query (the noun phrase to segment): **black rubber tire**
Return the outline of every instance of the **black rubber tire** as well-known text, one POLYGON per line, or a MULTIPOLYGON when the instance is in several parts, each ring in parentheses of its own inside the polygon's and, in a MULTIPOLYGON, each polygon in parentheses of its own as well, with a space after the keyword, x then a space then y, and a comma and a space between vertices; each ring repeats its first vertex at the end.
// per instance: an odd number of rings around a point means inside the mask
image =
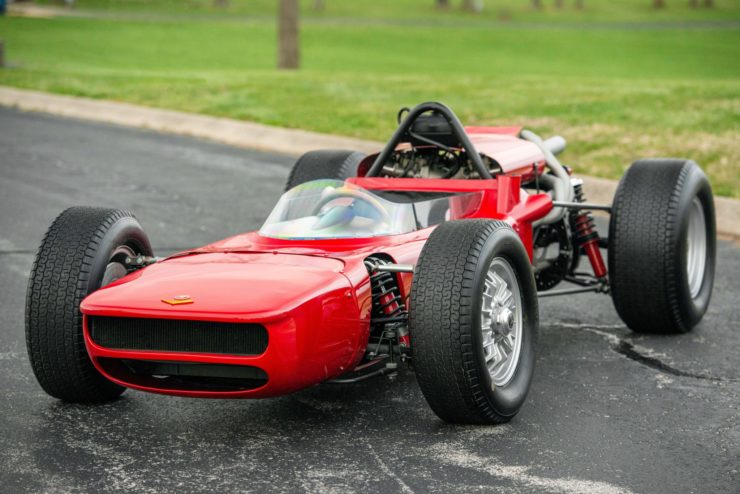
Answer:
POLYGON ((712 191, 708 179, 697 164, 690 160, 672 159, 650 159, 635 162, 621 179, 613 202, 609 233, 609 249, 608 262, 611 291, 615 308, 622 319, 633 331, 645 333, 682 333, 690 331, 702 318, 708 307, 712 292, 716 259, 716 226, 712 191), (703 283, 696 298, 691 297, 686 269, 686 242, 690 207, 697 196, 700 200, 706 221, 707 255, 703 283))
POLYGON ((333 179, 344 180, 348 178, 357 176, 359 165, 366 155, 357 151, 341 150, 317 150, 305 153, 295 163, 288 178, 285 189, 287 191, 300 184, 319 179, 333 179))
POLYGON ((95 368, 86 351, 83 336, 80 303, 85 297, 99 288, 106 268, 114 252, 121 246, 128 246, 134 253, 151 256, 152 252, 149 240, 135 217, 126 211, 99 208, 73 207, 62 212, 50 226, 40 246, 30 275, 26 304, 26 343, 32 369, 41 387, 51 396, 69 402, 100 402, 112 400, 123 392, 124 388, 105 379, 95 368))
POLYGON ((422 251, 416 267, 410 296, 409 327, 413 355, 412 360, 421 390, 430 406, 439 417, 447 422, 471 424, 496 424, 506 422, 516 415, 526 398, 534 372, 536 340, 539 326, 537 294, 530 260, 520 238, 509 225, 501 221, 479 220, 462 220, 444 223, 435 229, 422 251), (519 283, 523 307, 523 339, 519 363, 511 381, 504 386, 494 387, 485 365, 482 341, 480 310, 485 275, 493 259, 502 256, 511 265, 519 283))

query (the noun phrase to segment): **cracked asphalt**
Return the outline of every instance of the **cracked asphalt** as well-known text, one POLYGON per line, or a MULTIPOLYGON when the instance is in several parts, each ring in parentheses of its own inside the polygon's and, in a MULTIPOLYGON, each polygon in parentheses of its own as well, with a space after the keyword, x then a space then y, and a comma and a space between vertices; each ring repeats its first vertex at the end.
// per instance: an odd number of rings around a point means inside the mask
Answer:
POLYGON ((0 470, 0 492, 352 492, 698 492, 738 492, 740 476, 740 248, 720 241, 717 277, 712 305, 702 324, 689 334, 667 337, 633 335, 618 318, 608 297, 594 294, 542 300, 538 366, 529 400, 511 423, 496 427, 444 425, 425 404, 411 370, 402 371, 396 379, 381 378, 356 385, 322 385, 290 396, 258 401, 183 399, 127 391, 119 401, 97 406, 66 405, 45 395, 35 382, 26 355, 23 322, 26 284, 36 247, 49 223, 65 207, 84 204, 127 208, 137 213, 160 255, 258 227, 280 195, 292 158, 237 149, 192 139, 0 109, 0 470))

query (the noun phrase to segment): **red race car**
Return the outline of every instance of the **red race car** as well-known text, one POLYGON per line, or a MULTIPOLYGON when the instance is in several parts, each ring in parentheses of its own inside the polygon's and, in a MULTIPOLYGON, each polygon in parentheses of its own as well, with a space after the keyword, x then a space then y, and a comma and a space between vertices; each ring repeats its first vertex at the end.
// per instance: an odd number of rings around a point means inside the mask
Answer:
POLYGON ((566 145, 560 136, 546 140, 518 127, 464 127, 450 109, 440 103, 426 103, 399 112, 399 127, 381 153, 367 156, 351 151, 313 151, 296 161, 284 193, 260 230, 239 235, 162 259, 154 257, 148 238, 132 214, 119 210, 74 207, 61 213, 48 230, 34 263, 27 294, 26 331, 30 361, 42 389, 56 398, 73 402, 99 402, 116 398, 127 388, 180 396, 215 398, 259 398, 287 394, 324 382, 347 383, 394 372, 402 362, 411 364, 430 407, 445 421, 464 423, 498 423, 510 420, 524 403, 533 376, 539 320, 538 297, 591 292, 609 293, 622 320, 636 332, 685 333, 698 323, 709 305, 715 268, 715 224, 712 192, 706 176, 693 161, 676 159, 640 160, 623 176, 611 206, 585 203, 581 182, 555 157, 566 145), (611 213, 608 237, 597 234, 591 210, 611 213), (608 251, 608 264, 602 259, 602 247, 608 251), (555 288, 560 282, 570 282, 570 288, 555 288))

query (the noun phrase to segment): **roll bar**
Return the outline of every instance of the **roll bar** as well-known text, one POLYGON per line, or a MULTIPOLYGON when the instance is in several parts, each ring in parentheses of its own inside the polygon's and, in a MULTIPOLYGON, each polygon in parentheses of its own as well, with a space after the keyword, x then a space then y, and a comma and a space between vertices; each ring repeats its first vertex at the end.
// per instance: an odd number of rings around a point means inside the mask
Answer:
POLYGON ((442 115, 449 124, 454 134, 458 139, 478 172, 480 177, 486 179, 493 179, 492 175, 483 162, 480 155, 476 150, 465 131, 461 122, 450 108, 440 102, 426 102, 418 105, 409 111, 407 115, 400 124, 387 144, 377 157, 365 176, 370 178, 379 176, 385 163, 396 148, 408 135, 412 125, 423 113, 432 112, 442 115))

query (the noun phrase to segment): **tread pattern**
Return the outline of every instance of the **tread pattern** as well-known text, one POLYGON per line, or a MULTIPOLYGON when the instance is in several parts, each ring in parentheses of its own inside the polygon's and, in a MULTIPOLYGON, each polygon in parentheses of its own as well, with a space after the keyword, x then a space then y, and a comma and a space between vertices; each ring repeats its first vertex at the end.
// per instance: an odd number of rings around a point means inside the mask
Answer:
POLYGON ((62 212, 54 221, 44 236, 33 265, 28 286, 26 306, 26 341, 31 365, 39 383, 48 394, 57 398, 74 402, 97 402, 110 400, 121 394, 125 389, 103 378, 94 367, 86 351, 82 331, 82 315, 79 309, 80 302, 89 292, 91 270, 99 247, 107 231, 119 220, 134 215, 122 210, 81 207, 73 207, 62 212))
POLYGON ((498 229, 511 227, 503 221, 479 220, 461 220, 440 225, 431 235, 419 257, 414 278, 409 314, 414 365, 418 381, 424 395, 435 413, 446 421, 460 423, 503 423, 511 418, 498 415, 491 407, 484 392, 483 383, 477 371, 472 333, 475 299, 477 295, 475 275, 486 241, 498 229))
POLYGON ((294 165, 288 177, 285 190, 289 190, 296 186, 306 182, 318 179, 336 179, 343 180, 357 175, 359 165, 366 155, 357 151, 343 150, 319 150, 308 152, 301 156, 294 165))
POLYGON ((678 276, 681 257, 679 203, 683 196, 690 174, 699 168, 693 161, 674 159, 652 159, 636 161, 628 170, 620 182, 613 202, 609 236, 610 246, 608 259, 612 296, 616 310, 627 325, 637 332, 664 333, 687 332, 693 325, 683 317, 679 305, 682 301, 678 276))

